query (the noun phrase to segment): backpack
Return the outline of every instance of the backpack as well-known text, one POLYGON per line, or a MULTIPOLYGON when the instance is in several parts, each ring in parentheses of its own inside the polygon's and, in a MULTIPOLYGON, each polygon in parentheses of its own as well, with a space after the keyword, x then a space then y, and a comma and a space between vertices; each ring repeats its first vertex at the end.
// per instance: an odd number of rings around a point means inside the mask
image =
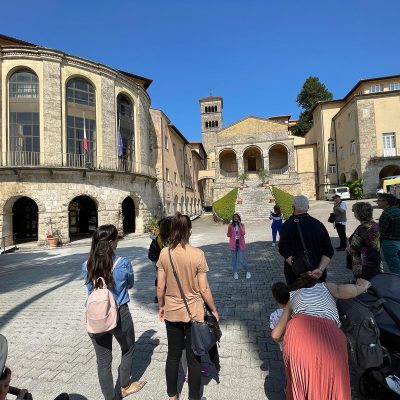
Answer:
POLYGON ((380 333, 373 314, 367 305, 354 298, 345 300, 341 299, 337 300, 337 306, 341 323, 341 328, 347 336, 350 358, 360 369, 364 370, 369 368, 382 366, 383 360, 383 350, 379 339, 380 333))
MULTIPOLYGON (((113 295, 106 285, 103 277, 98 277, 97 281, 102 280, 102 288, 94 288, 92 292, 88 297, 86 307, 86 323, 87 333, 96 334, 108 332, 115 328, 118 322, 118 306, 117 306, 113 295)), ((112 273, 121 258, 119 256, 113 264, 112 273)))

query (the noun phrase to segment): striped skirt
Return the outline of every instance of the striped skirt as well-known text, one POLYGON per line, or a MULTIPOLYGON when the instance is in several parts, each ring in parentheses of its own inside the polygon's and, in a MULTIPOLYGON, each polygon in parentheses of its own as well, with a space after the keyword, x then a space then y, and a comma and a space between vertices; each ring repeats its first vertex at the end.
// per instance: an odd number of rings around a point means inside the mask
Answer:
POLYGON ((283 354, 286 372, 287 386, 286 400, 351 400, 351 395, 346 337, 334 321, 319 317, 310 316, 303 314, 296 314, 288 323, 283 342, 283 354))

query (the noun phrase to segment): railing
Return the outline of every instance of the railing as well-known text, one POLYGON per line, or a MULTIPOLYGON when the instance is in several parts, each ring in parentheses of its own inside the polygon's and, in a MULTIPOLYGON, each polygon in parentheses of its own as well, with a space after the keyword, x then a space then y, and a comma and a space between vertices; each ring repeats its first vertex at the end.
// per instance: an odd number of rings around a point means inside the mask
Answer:
POLYGON ((7 251, 6 247, 13 248, 15 248, 15 235, 17 234, 8 234, 10 235, 5 235, 1 237, 0 250, 0 254, 5 254, 9 249, 7 251))
POLYGON ((238 177, 238 173, 237 171, 231 172, 230 172, 220 169, 220 175, 224 177, 238 177))
POLYGON ((40 163, 40 152, 20 151, 13 151, 11 152, 5 153, 5 160, 7 164, 7 165, 14 166, 32 166, 39 165, 40 163))
POLYGON ((396 148, 387 148, 389 149, 384 149, 383 154, 384 157, 393 157, 397 156, 396 148))
POLYGON ((287 165, 282 168, 278 169, 270 169, 269 171, 271 175, 282 175, 288 172, 288 165, 287 165))
POLYGON ((37 152, 17 151, 15 152, 2 153, 0 165, 4 167, 42 166, 48 168, 88 168, 105 171, 110 171, 125 172, 144 175, 154 178, 156 177, 155 169, 151 166, 116 157, 106 157, 102 158, 98 157, 94 153, 76 154, 72 153, 60 154, 58 158, 53 154, 46 154, 37 152), (42 156, 44 163, 39 162, 42 156), (48 161, 50 159, 53 161, 48 161))

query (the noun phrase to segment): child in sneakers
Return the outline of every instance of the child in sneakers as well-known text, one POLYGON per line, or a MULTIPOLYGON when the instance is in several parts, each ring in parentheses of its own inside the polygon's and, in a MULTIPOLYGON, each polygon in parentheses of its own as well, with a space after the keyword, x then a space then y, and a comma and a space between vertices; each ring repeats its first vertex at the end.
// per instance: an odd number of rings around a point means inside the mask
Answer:
POLYGON ((272 243, 272 247, 276 247, 276 241, 277 233, 281 234, 280 233, 280 231, 282 224, 283 220, 283 216, 279 205, 275 204, 273 211, 270 212, 270 216, 269 219, 272 220, 272 226, 271 224, 273 242, 272 243))
MULTIPOLYGON (((270 327, 272 331, 276 326, 290 298, 290 292, 288 286, 283 282, 275 282, 271 288, 272 294, 278 305, 278 309, 275 310, 270 316, 270 327)), ((279 342, 279 346, 282 352, 282 342, 279 342)))

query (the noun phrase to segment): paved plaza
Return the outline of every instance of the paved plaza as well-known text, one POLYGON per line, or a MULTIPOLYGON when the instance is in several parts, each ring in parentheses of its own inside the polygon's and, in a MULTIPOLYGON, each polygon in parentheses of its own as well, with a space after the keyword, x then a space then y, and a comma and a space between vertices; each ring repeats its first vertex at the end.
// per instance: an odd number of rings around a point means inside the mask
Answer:
MULTIPOLYGON (((0 255, 0 330, 9 340, 9 365, 13 371, 12 386, 29 388, 35 400, 51 400, 62 391, 68 392, 73 400, 97 400, 102 398, 98 382, 94 351, 81 320, 83 315, 86 292, 81 275, 81 265, 90 249, 88 243, 50 250, 44 249, 0 255)), ((218 384, 214 377, 203 378, 203 398, 208 400, 219 399, 283 399, 285 380, 281 354, 278 347, 271 339, 268 321, 269 314, 276 308, 270 292, 271 283, 283 279, 283 262, 276 247, 271 247, 271 224, 246 223, 247 256, 252 272, 252 280, 246 280, 242 269, 238 282, 232 279, 226 225, 215 224, 208 215, 194 221, 191 244, 203 248, 210 268, 209 279, 220 316, 223 335, 220 348, 221 370, 218 384)), ((130 308, 135 325, 136 347, 133 374, 135 378, 147 379, 148 383, 141 392, 128 398, 141 399, 166 399, 165 366, 167 347, 165 327, 158 319, 158 308, 154 302, 154 267, 147 257, 147 250, 150 243, 149 237, 120 240, 117 253, 131 258, 135 274, 135 287, 130 291, 131 299, 130 308)), ((350 279, 350 273, 345 269, 345 252, 336 252, 329 270, 330 281, 341 282, 350 279)), ((331 210, 331 203, 319 201, 311 203, 310 214, 326 221, 331 210)), ((115 347, 113 369, 116 377, 120 357, 119 348, 115 347)), ((334 247, 339 245, 336 231, 327 223, 334 247)), ((348 235, 358 225, 349 211, 348 235)), ((187 400, 188 386, 183 383, 182 398, 187 400)), ((347 202, 349 209, 354 202, 347 202)), ((375 210, 375 218, 381 211, 375 210)))

